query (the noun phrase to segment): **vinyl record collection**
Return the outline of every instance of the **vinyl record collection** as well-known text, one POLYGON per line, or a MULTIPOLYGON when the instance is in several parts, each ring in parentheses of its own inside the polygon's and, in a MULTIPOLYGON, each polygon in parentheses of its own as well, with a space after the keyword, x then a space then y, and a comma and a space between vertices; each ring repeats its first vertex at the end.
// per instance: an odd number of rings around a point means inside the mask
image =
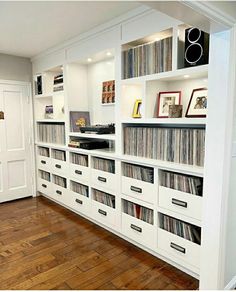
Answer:
POLYGON ((52 149, 52 158, 59 160, 66 161, 66 153, 65 151, 52 149))
POLYGON ((154 172, 153 168, 141 166, 136 165, 127 163, 123 163, 123 174, 124 176, 151 183, 154 183, 154 172))
POLYGON ((89 156, 80 154, 72 153, 71 153, 71 163, 83 166, 88 167, 88 157, 89 156))
POLYGON ((171 172, 165 171, 160 171, 160 177, 159 175, 160 181, 160 185, 169 188, 188 193, 199 196, 202 196, 203 186, 203 178, 186 175, 179 174, 171 172))
POLYGON ((153 224, 153 210, 128 201, 127 200, 123 200, 123 207, 124 213, 125 213, 139 219, 144 221, 150 224, 153 224))
POLYGON ((53 180, 54 184, 61 186, 59 187, 67 188, 67 183, 66 178, 55 175, 53 175, 53 180))
POLYGON ((42 170, 39 170, 39 172, 40 178, 41 178, 50 182, 50 173, 47 172, 42 170))
POLYGON ((72 181, 71 182, 71 189, 72 191, 84 196, 89 197, 89 191, 88 186, 72 181))
POLYGON ((113 160, 106 159, 95 157, 93 157, 93 168, 103 171, 113 173, 115 173, 115 161, 113 160))
POLYGON ((57 123, 38 123, 37 126, 38 132, 38 136, 39 142, 51 143, 60 144, 65 144, 65 125, 60 123, 56 124, 57 123))
POLYGON ((49 157, 50 156, 49 152, 49 148, 43 147, 38 147, 38 154, 41 156, 49 157))
POLYGON ((98 190, 94 189, 93 190, 93 196, 94 200, 106 205, 110 207, 115 208, 115 196, 98 190))
POLYGON ((201 228, 199 227, 182 221, 168 216, 163 214, 159 213, 160 223, 160 227, 165 230, 193 242, 199 244, 201 244, 201 228))
POLYGON ((205 142, 205 129, 179 128, 165 128, 143 127, 124 127, 124 154, 155 159, 190 165, 201 166, 201 168, 204 164, 205 142))
POLYGON ((131 78, 146 75, 169 71, 172 70, 172 36, 164 39, 157 41, 137 46, 124 51, 122 56, 123 60, 123 79, 131 78))

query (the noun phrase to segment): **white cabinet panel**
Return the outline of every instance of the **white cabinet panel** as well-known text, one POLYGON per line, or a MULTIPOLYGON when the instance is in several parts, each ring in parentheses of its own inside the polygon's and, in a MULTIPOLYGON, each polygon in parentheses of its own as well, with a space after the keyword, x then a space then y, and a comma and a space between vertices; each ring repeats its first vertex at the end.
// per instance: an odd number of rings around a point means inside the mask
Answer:
POLYGON ((26 183, 27 179, 26 175, 26 162, 23 160, 19 161, 12 161, 8 162, 8 184, 9 190, 22 188, 26 187, 26 183))

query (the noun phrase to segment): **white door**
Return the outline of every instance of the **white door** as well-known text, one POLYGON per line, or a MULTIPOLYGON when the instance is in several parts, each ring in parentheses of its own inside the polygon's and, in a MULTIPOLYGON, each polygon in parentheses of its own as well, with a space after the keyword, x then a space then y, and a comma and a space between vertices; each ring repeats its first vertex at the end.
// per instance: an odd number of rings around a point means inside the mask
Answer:
POLYGON ((31 114, 31 105, 29 97, 29 90, 27 85, 9 84, 0 84, 0 111, 4 112, 4 119, 0 119, 0 203, 33 195, 33 179, 32 145, 31 143, 32 139, 31 128, 32 121, 31 114))

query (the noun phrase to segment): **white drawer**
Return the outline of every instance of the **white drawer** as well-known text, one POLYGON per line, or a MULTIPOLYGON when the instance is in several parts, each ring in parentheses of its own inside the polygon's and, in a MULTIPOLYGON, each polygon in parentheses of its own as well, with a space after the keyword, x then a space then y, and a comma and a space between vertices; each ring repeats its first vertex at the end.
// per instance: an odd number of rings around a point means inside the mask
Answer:
POLYGON ((68 205, 70 201, 70 196, 69 191, 65 188, 58 186, 60 185, 53 184, 53 190, 52 195, 53 193, 53 198, 62 203, 66 205, 68 205))
POLYGON ((42 193, 47 195, 52 196, 52 186, 51 182, 48 181, 40 178, 38 178, 37 185, 38 183, 38 187, 37 190, 42 193))
POLYGON ((128 177, 122 176, 122 193, 147 202, 153 204, 157 202, 157 188, 154 184, 134 179, 128 177))
POLYGON ((152 249, 156 248, 156 230, 153 225, 136 218, 129 215, 125 213, 122 213, 122 233, 129 238, 137 242, 152 249))
POLYGON ((117 184, 117 180, 118 180, 116 175, 112 173, 102 171, 94 169, 91 169, 91 178, 93 185, 100 187, 105 188, 109 191, 115 192, 117 184))
POLYGON ((88 167, 82 166, 76 164, 72 164, 72 162, 69 167, 70 167, 70 176, 74 179, 79 181, 88 182, 89 180, 90 175, 90 171, 88 167))
POLYGON ((90 216, 91 210, 91 199, 87 197, 76 193, 72 191, 69 191, 69 199, 68 206, 75 210, 88 216, 90 216))
POLYGON ((51 166, 52 172, 64 175, 67 175, 68 173, 68 163, 65 161, 63 161, 55 159, 51 159, 51 166))
POLYGON ((51 158, 43 156, 37 156, 37 166, 38 168, 43 170, 50 171, 51 167, 51 158))
POLYGON ((172 189, 160 186, 159 189, 159 206, 183 215, 199 220, 201 220, 202 208, 202 197, 186 193, 172 189))
POLYGON ((118 226, 118 217, 117 210, 113 208, 98 202, 94 200, 92 200, 91 203, 91 214, 94 219, 99 222, 105 225, 113 228, 117 228, 118 226))
POLYGON ((199 268, 200 266, 200 245, 197 244, 176 235, 166 231, 160 228, 158 228, 158 248, 163 250, 166 251, 165 255, 169 257, 172 260, 182 265, 186 264, 187 263, 192 266, 199 268))

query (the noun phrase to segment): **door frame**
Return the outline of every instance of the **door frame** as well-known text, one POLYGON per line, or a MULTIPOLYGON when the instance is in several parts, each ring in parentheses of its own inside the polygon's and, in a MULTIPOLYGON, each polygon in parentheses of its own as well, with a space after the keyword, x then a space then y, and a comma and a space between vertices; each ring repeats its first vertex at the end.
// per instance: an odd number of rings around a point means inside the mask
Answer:
POLYGON ((30 167, 32 175, 31 179, 32 185, 32 196, 35 197, 37 196, 36 187, 36 164, 35 160, 36 154, 35 156, 34 137, 34 117, 33 110, 32 91, 32 86, 31 82, 23 81, 8 80, 0 79, 0 84, 4 85, 17 85, 26 86, 27 90, 27 95, 29 107, 30 115, 30 141, 30 157, 31 163, 30 167))

